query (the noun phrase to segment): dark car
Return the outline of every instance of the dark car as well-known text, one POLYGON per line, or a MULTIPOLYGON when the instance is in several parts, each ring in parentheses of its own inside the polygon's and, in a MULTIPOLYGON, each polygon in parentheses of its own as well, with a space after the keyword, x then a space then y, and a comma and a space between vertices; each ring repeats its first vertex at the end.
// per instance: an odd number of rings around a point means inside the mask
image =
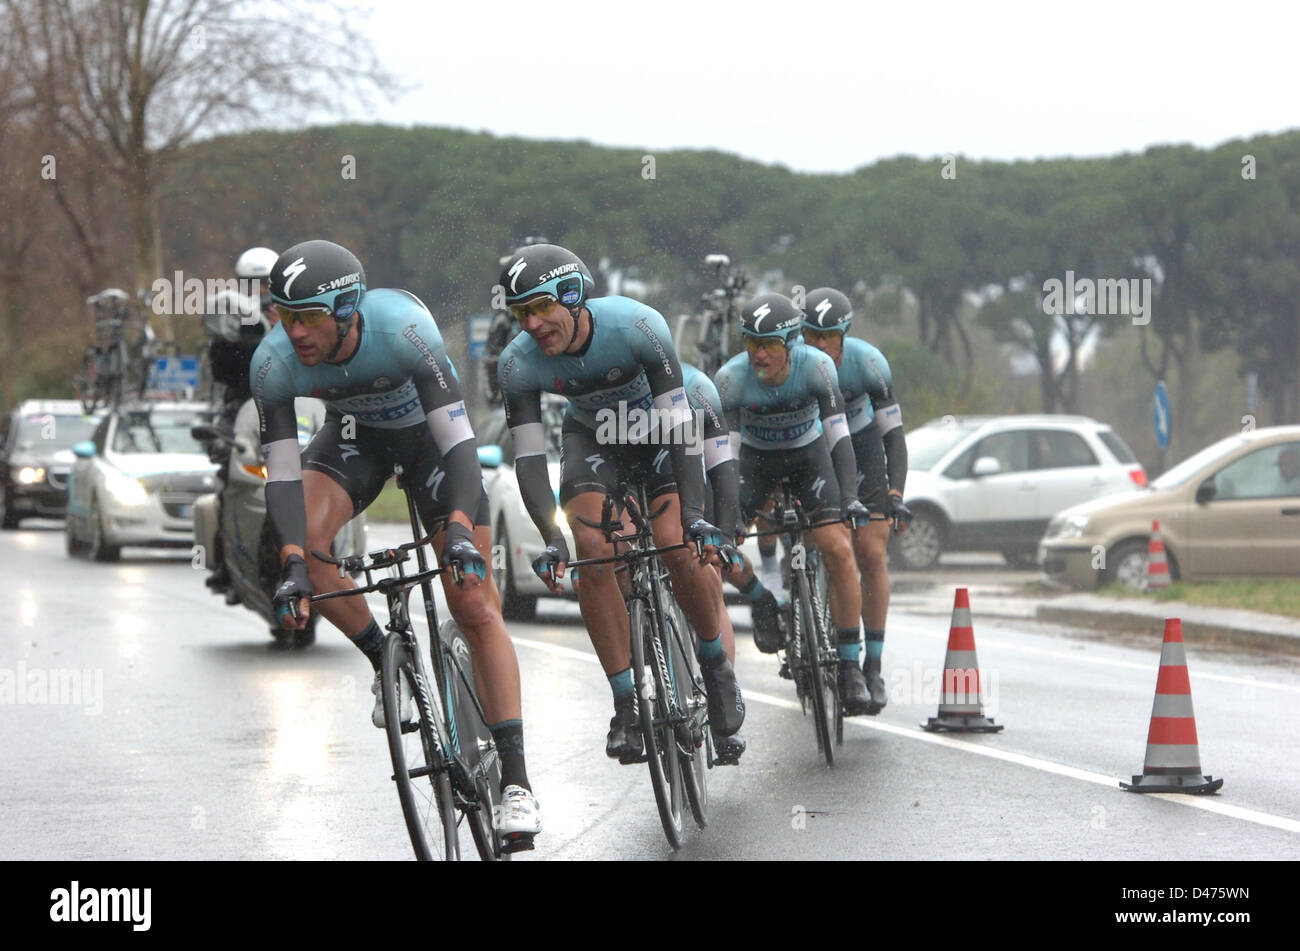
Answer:
POLYGON ((89 438, 99 418, 85 415, 79 402, 72 400, 27 400, 0 419, 0 528, 16 529, 23 518, 36 517, 64 518, 67 502, 67 477, 74 460, 71 446, 89 438))

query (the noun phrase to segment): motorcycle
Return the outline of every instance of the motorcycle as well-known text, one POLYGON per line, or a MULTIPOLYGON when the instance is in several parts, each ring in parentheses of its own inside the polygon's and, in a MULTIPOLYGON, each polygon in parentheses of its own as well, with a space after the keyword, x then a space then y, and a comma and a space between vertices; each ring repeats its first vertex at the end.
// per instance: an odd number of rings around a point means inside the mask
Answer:
MULTIPOLYGON (((222 491, 201 496, 194 503, 194 538, 203 551, 223 562, 229 577, 228 589, 213 588, 214 593, 224 593, 228 604, 242 604, 269 624, 272 637, 283 647, 305 647, 314 643, 319 612, 312 612, 306 629, 292 632, 281 627, 273 609, 272 598, 281 581, 280 542, 265 511, 266 466, 260 449, 259 422, 254 400, 249 399, 238 409, 232 424, 197 425, 191 432, 216 457, 227 456, 222 491), (222 536, 219 553, 217 547, 218 519, 222 536)), ((364 512, 342 526, 330 549, 335 557, 363 555, 365 551, 366 526, 364 512)), ((325 421, 326 407, 319 399, 295 399, 299 446, 304 447, 325 421)))

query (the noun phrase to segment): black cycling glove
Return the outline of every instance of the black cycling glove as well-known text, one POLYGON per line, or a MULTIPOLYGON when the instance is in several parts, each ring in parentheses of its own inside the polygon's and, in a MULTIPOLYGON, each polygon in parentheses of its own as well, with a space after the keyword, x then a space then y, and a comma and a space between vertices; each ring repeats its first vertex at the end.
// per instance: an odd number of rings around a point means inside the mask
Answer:
POLYGON ((486 578, 487 567, 485 560, 474 544, 471 530, 459 522, 451 522, 447 525, 441 564, 445 567, 458 562, 460 572, 464 575, 473 574, 481 580, 486 578))
POLYGON ((297 617, 296 605, 301 598, 310 598, 314 592, 308 574, 306 562, 300 555, 291 554, 286 559, 282 567, 282 582, 274 594, 273 605, 277 619, 282 622, 286 615, 292 614, 297 617))

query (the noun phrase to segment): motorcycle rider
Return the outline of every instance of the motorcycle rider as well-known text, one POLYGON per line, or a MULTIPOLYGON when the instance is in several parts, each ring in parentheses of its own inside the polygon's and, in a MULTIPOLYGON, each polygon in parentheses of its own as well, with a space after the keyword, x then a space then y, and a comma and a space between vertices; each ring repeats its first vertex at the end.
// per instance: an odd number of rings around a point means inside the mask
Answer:
POLYGON ((222 290, 209 299, 202 325, 210 338, 208 356, 213 382, 220 389, 213 395, 214 427, 220 438, 208 446, 209 458, 218 465, 219 489, 217 493, 216 530, 213 551, 208 554, 212 572, 205 583, 216 593, 228 593, 232 582, 224 558, 224 540, 221 530, 221 507, 228 476, 227 470, 234 434, 234 422, 239 410, 252 396, 249 378, 249 365, 253 354, 266 332, 278 319, 270 303, 269 276, 278 254, 269 248, 255 247, 242 252, 234 266, 241 290, 222 290))

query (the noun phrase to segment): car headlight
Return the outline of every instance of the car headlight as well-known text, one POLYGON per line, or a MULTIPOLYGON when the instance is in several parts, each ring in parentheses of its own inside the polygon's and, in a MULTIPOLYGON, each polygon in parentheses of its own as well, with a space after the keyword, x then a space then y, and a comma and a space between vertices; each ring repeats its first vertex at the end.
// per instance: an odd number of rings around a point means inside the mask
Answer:
POLYGON ((17 478, 19 482, 25 485, 35 484, 44 481, 45 477, 45 470, 41 467, 23 467, 18 472, 17 478))
POLYGON ((144 504, 148 499, 148 493, 138 480, 120 475, 114 474, 108 476, 105 481, 107 490, 117 502, 123 505, 131 506, 144 504))
POLYGON ((1076 515, 1063 518, 1054 519, 1050 525, 1046 534, 1048 537, 1068 539, 1081 537, 1085 532, 1088 522, 1088 517, 1083 515, 1076 515))

